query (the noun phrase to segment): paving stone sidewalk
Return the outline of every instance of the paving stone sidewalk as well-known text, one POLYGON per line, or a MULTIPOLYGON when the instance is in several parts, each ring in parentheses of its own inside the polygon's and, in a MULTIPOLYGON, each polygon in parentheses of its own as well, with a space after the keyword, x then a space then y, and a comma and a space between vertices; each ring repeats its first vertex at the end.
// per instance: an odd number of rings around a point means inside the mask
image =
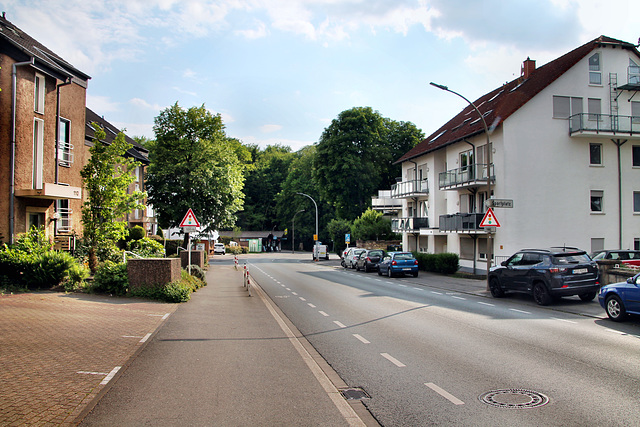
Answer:
POLYGON ((82 412, 105 388, 117 373, 144 345, 159 327, 177 308, 177 304, 167 304, 132 298, 115 298, 103 296, 49 292, 36 292, 0 296, 0 426, 42 425, 75 425, 75 420, 82 412))

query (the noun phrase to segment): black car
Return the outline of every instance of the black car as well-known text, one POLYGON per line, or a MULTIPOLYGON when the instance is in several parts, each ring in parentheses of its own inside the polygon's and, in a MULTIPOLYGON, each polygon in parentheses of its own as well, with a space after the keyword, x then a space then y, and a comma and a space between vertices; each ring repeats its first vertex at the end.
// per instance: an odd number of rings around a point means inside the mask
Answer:
POLYGON ((598 266, 585 251, 574 248, 563 248, 545 249, 522 249, 500 265, 491 269, 489 275, 489 285, 492 296, 496 298, 503 297, 506 292, 519 292, 531 294, 538 305, 548 305, 552 299, 564 296, 578 295, 582 301, 592 301, 599 291, 598 266))
POLYGON ((361 253, 357 259, 356 257, 356 268, 358 272, 361 268, 366 272, 373 271, 377 271, 379 262, 381 261, 385 254, 384 250, 377 249, 372 250, 367 250, 361 253))

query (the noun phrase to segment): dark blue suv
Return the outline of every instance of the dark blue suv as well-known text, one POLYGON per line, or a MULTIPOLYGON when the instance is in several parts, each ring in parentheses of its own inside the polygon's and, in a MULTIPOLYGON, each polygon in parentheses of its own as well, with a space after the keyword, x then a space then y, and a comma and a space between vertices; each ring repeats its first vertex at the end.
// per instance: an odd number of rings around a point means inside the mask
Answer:
POLYGON ((489 285, 492 296, 496 298, 503 297, 506 292, 518 292, 531 294, 538 305, 548 305, 555 298, 566 296, 578 295, 582 301, 590 301, 594 299, 600 288, 597 263, 591 259, 587 253, 576 248, 563 247, 546 249, 524 249, 513 255, 499 266, 493 267, 489 274, 489 285))

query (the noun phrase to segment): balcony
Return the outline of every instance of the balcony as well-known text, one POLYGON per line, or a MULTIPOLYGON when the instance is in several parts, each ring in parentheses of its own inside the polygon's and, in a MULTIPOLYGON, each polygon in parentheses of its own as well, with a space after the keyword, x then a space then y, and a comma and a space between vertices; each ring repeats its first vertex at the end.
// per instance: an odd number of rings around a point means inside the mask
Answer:
POLYGON ((388 213, 393 214, 399 211, 402 207, 402 203, 398 200, 391 197, 391 190, 378 190, 378 197, 372 197, 372 209, 384 213, 382 214, 388 213))
POLYGON ((599 114, 582 113, 573 115, 569 118, 570 136, 582 137, 595 136, 600 136, 611 137, 620 135, 626 138, 640 139, 640 116, 626 116, 599 114))
POLYGON ((417 180, 403 181, 392 185, 391 192, 391 197, 394 198, 399 199, 415 197, 426 197, 429 193, 428 182, 427 178, 422 180, 417 180))
POLYGON ((42 188, 38 189, 27 188, 25 189, 17 189, 14 194, 18 197, 22 197, 44 199, 54 200, 59 199, 73 199, 77 200, 81 199, 82 189, 78 187, 51 183, 43 183, 42 188))
POLYGON ((485 230, 479 226, 485 213, 458 213, 439 216, 439 230, 443 232, 470 233, 485 232, 485 230))
POLYGON ((398 233, 418 233, 421 228, 428 228, 428 217, 406 217, 404 218, 393 219, 391 222, 391 227, 393 232, 398 233))
MULTIPOLYGON (((439 174, 439 188, 442 190, 463 188, 478 187, 487 185, 487 164, 474 164, 460 168, 449 170, 439 174)), ((493 163, 491 166, 490 172, 492 183, 495 179, 493 163)))

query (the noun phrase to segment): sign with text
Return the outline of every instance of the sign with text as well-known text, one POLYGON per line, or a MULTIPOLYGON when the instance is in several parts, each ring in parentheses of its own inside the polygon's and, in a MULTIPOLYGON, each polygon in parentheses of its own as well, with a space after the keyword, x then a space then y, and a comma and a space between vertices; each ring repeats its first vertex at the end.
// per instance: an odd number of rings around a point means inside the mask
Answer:
POLYGON ((485 202, 486 207, 491 208, 513 208, 513 200, 511 199, 490 199, 485 202))

